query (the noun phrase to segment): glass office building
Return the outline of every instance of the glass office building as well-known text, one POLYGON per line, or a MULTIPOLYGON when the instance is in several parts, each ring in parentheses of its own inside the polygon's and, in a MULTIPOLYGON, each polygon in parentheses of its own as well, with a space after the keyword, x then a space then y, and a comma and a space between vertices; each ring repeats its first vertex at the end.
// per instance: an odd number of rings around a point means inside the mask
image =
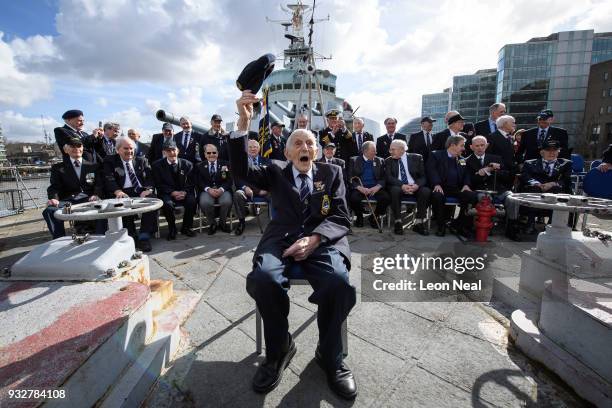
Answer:
POLYGON ((593 30, 583 30, 554 33, 547 37, 534 38, 525 43, 515 44, 508 44, 502 47, 498 54, 497 86, 496 101, 506 103, 507 112, 517 118, 517 128, 529 128, 535 126, 537 113, 543 109, 551 109, 555 114, 555 125, 566 129, 570 137, 570 145, 574 145, 576 141, 581 135, 589 73, 593 58, 600 59, 612 58, 612 48, 611 33, 595 34, 593 30), (597 46, 596 56, 593 54, 597 46))
POLYGON ((422 95, 422 109, 421 116, 430 116, 436 120, 433 125, 433 131, 438 132, 446 128, 446 125, 444 121, 444 116, 450 109, 451 104, 450 101, 451 92, 449 87, 440 93, 427 94, 422 95))
POLYGON ((486 119, 489 115, 489 107, 496 101, 497 75, 497 68, 478 70, 475 74, 455 76, 453 78, 453 83, 451 101, 452 110, 457 110, 465 118, 466 122, 470 122, 474 123, 480 120, 486 119))

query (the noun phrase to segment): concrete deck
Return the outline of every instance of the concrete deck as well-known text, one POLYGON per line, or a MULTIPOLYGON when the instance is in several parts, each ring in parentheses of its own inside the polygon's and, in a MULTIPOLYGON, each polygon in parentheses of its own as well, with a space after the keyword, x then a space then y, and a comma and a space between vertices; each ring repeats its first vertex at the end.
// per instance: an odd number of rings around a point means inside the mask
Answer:
MULTIPOLYGON (((317 339, 315 307, 306 301, 311 289, 300 286, 291 289, 290 329, 294 334, 298 350, 279 387, 264 397, 251 391, 250 382, 258 364, 264 357, 255 355, 255 327, 254 302, 245 292, 245 278, 250 269, 252 254, 260 236, 255 220, 248 222, 246 233, 239 237, 219 232, 212 238, 203 233, 189 240, 180 235, 177 241, 168 242, 163 239, 155 240, 150 258, 151 278, 173 280, 175 289, 203 293, 202 299, 183 327, 190 341, 179 353, 171 368, 161 377, 145 404, 149 407, 281 406, 345 406, 508 407, 531 406, 578 407, 589 406, 541 366, 531 362, 507 342, 508 318, 512 310, 501 305, 466 302, 362 302, 360 297, 349 318, 349 355, 346 361, 355 373, 360 393, 352 405, 339 400, 328 390, 323 373, 313 360, 317 339)), ((443 246, 466 246, 454 237, 422 237, 411 232, 399 238, 386 230, 382 235, 369 228, 362 228, 349 238, 353 252, 351 280, 360 293, 361 260, 364 255, 375 253, 436 252, 443 246)), ((35 245, 49 238, 38 212, 31 211, 21 215, 0 219, 0 267, 8 266, 35 245)), ((520 270, 520 252, 534 246, 533 242, 513 243, 497 233, 487 248, 491 270, 497 276, 517 277, 520 270)), ((594 227, 612 230, 612 222, 589 217, 594 227)))

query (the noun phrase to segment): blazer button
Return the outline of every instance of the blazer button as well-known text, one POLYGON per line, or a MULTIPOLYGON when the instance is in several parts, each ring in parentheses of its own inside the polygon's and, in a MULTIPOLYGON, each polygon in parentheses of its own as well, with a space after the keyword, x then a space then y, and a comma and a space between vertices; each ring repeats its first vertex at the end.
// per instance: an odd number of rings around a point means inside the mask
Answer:
POLYGON ((285 236, 286 238, 289 234, 290 233, 285 233, 284 237, 285 236))

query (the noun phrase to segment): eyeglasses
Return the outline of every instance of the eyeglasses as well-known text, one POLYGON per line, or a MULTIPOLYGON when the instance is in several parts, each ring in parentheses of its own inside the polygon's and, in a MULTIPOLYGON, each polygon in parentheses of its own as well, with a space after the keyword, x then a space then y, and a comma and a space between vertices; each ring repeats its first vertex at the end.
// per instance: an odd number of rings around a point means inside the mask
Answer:
POLYGON ((206 155, 215 155, 218 153, 216 152, 206 152, 206 155))

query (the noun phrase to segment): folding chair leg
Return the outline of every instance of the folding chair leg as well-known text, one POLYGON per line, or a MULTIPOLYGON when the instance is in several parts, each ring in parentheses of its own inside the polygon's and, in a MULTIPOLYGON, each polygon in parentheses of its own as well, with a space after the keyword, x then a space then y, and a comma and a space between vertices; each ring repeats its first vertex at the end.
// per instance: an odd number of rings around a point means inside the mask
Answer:
POLYGON ((259 311, 257 306, 255 310, 256 314, 256 352, 259 356, 262 352, 262 319, 259 311))
POLYGON ((347 324, 348 316, 347 318, 342 324, 341 330, 342 342, 343 354, 345 357, 348 356, 348 333, 347 324))

